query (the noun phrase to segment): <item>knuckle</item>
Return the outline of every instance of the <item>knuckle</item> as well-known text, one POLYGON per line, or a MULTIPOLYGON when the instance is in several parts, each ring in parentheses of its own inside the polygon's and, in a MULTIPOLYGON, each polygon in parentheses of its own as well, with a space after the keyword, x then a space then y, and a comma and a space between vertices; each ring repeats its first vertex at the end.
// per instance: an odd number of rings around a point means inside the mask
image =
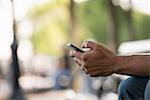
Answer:
POLYGON ((95 48, 97 50, 101 48, 101 46, 100 45, 96 45, 95 48))
POLYGON ((85 62, 89 62, 90 57, 91 59, 91 54, 87 52, 87 53, 84 54, 83 59, 85 62))

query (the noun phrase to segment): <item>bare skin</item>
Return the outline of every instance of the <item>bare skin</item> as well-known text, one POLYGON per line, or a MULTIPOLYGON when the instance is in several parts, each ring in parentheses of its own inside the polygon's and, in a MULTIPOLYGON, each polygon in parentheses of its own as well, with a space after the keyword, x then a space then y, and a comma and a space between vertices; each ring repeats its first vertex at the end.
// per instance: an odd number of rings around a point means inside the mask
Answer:
POLYGON ((124 56, 116 55, 109 49, 103 45, 101 44, 96 43, 91 41, 88 41, 83 44, 83 48, 91 48, 91 50, 84 53, 76 52, 77 51, 72 51, 70 52, 70 56, 73 56, 75 61, 76 61, 81 68, 88 74, 93 77, 102 76, 108 76, 114 73, 129 75, 136 76, 149 76, 150 74, 150 55, 146 54, 147 55, 136 55, 124 56))

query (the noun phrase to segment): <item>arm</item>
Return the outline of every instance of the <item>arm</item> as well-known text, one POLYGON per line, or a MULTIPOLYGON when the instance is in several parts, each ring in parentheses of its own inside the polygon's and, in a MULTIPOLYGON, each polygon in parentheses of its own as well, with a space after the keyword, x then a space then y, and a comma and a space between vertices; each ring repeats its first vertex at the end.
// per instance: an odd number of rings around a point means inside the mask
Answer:
POLYGON ((133 55, 129 56, 116 56, 115 59, 115 63, 114 65, 115 69, 115 73, 122 74, 137 76, 146 76, 150 75, 150 55, 133 55))
POLYGON ((96 43, 89 41, 87 42, 85 42, 83 46, 85 48, 91 48, 91 50, 84 53, 77 52, 75 51, 70 53, 71 56, 74 56, 74 59, 84 71, 94 77, 99 76, 106 76, 110 75, 114 73, 130 75, 137 76, 148 76, 150 72, 150 55, 141 55, 121 56, 113 54, 113 52, 109 49, 103 45, 101 44, 96 43))

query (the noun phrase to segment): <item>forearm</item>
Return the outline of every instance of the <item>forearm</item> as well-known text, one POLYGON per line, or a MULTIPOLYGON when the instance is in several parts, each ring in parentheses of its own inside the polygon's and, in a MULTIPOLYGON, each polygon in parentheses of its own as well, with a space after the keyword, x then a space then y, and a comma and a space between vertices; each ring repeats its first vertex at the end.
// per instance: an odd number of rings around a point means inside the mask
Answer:
POLYGON ((115 62, 114 66, 115 70, 115 73, 128 75, 139 76, 146 76, 150 75, 150 56, 148 55, 133 55, 131 56, 116 56, 115 58, 115 62))

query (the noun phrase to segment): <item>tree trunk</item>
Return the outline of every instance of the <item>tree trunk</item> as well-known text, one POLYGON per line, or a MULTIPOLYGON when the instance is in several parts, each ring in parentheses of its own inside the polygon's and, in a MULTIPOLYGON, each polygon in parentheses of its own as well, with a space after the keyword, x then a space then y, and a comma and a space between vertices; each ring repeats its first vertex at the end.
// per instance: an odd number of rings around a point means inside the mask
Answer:
POLYGON ((126 12, 127 22, 127 26, 129 38, 129 40, 135 40, 136 38, 135 29, 133 23, 132 10, 132 4, 131 0, 130 1, 130 7, 128 11, 126 12))
POLYGON ((108 44, 112 49, 113 50, 116 52, 119 44, 118 35, 118 20, 117 11, 117 7, 113 5, 111 0, 107 0, 108 8, 109 16, 109 20, 108 35, 108 44))
POLYGON ((69 38, 72 39, 73 39, 74 33, 75 35, 75 27, 76 29, 75 25, 76 27, 75 22, 75 12, 74 7, 75 9, 75 4, 74 0, 70 0, 69 10, 70 16, 70 27, 69 38))
POLYGON ((144 26, 145 38, 148 39, 150 38, 150 17, 149 16, 145 16, 144 19, 145 23, 144 21, 145 25, 144 26))
POLYGON ((129 40, 135 40, 136 36, 135 38, 135 32, 133 24, 132 14, 131 16, 132 11, 130 9, 127 13, 127 24, 129 37, 129 40))

